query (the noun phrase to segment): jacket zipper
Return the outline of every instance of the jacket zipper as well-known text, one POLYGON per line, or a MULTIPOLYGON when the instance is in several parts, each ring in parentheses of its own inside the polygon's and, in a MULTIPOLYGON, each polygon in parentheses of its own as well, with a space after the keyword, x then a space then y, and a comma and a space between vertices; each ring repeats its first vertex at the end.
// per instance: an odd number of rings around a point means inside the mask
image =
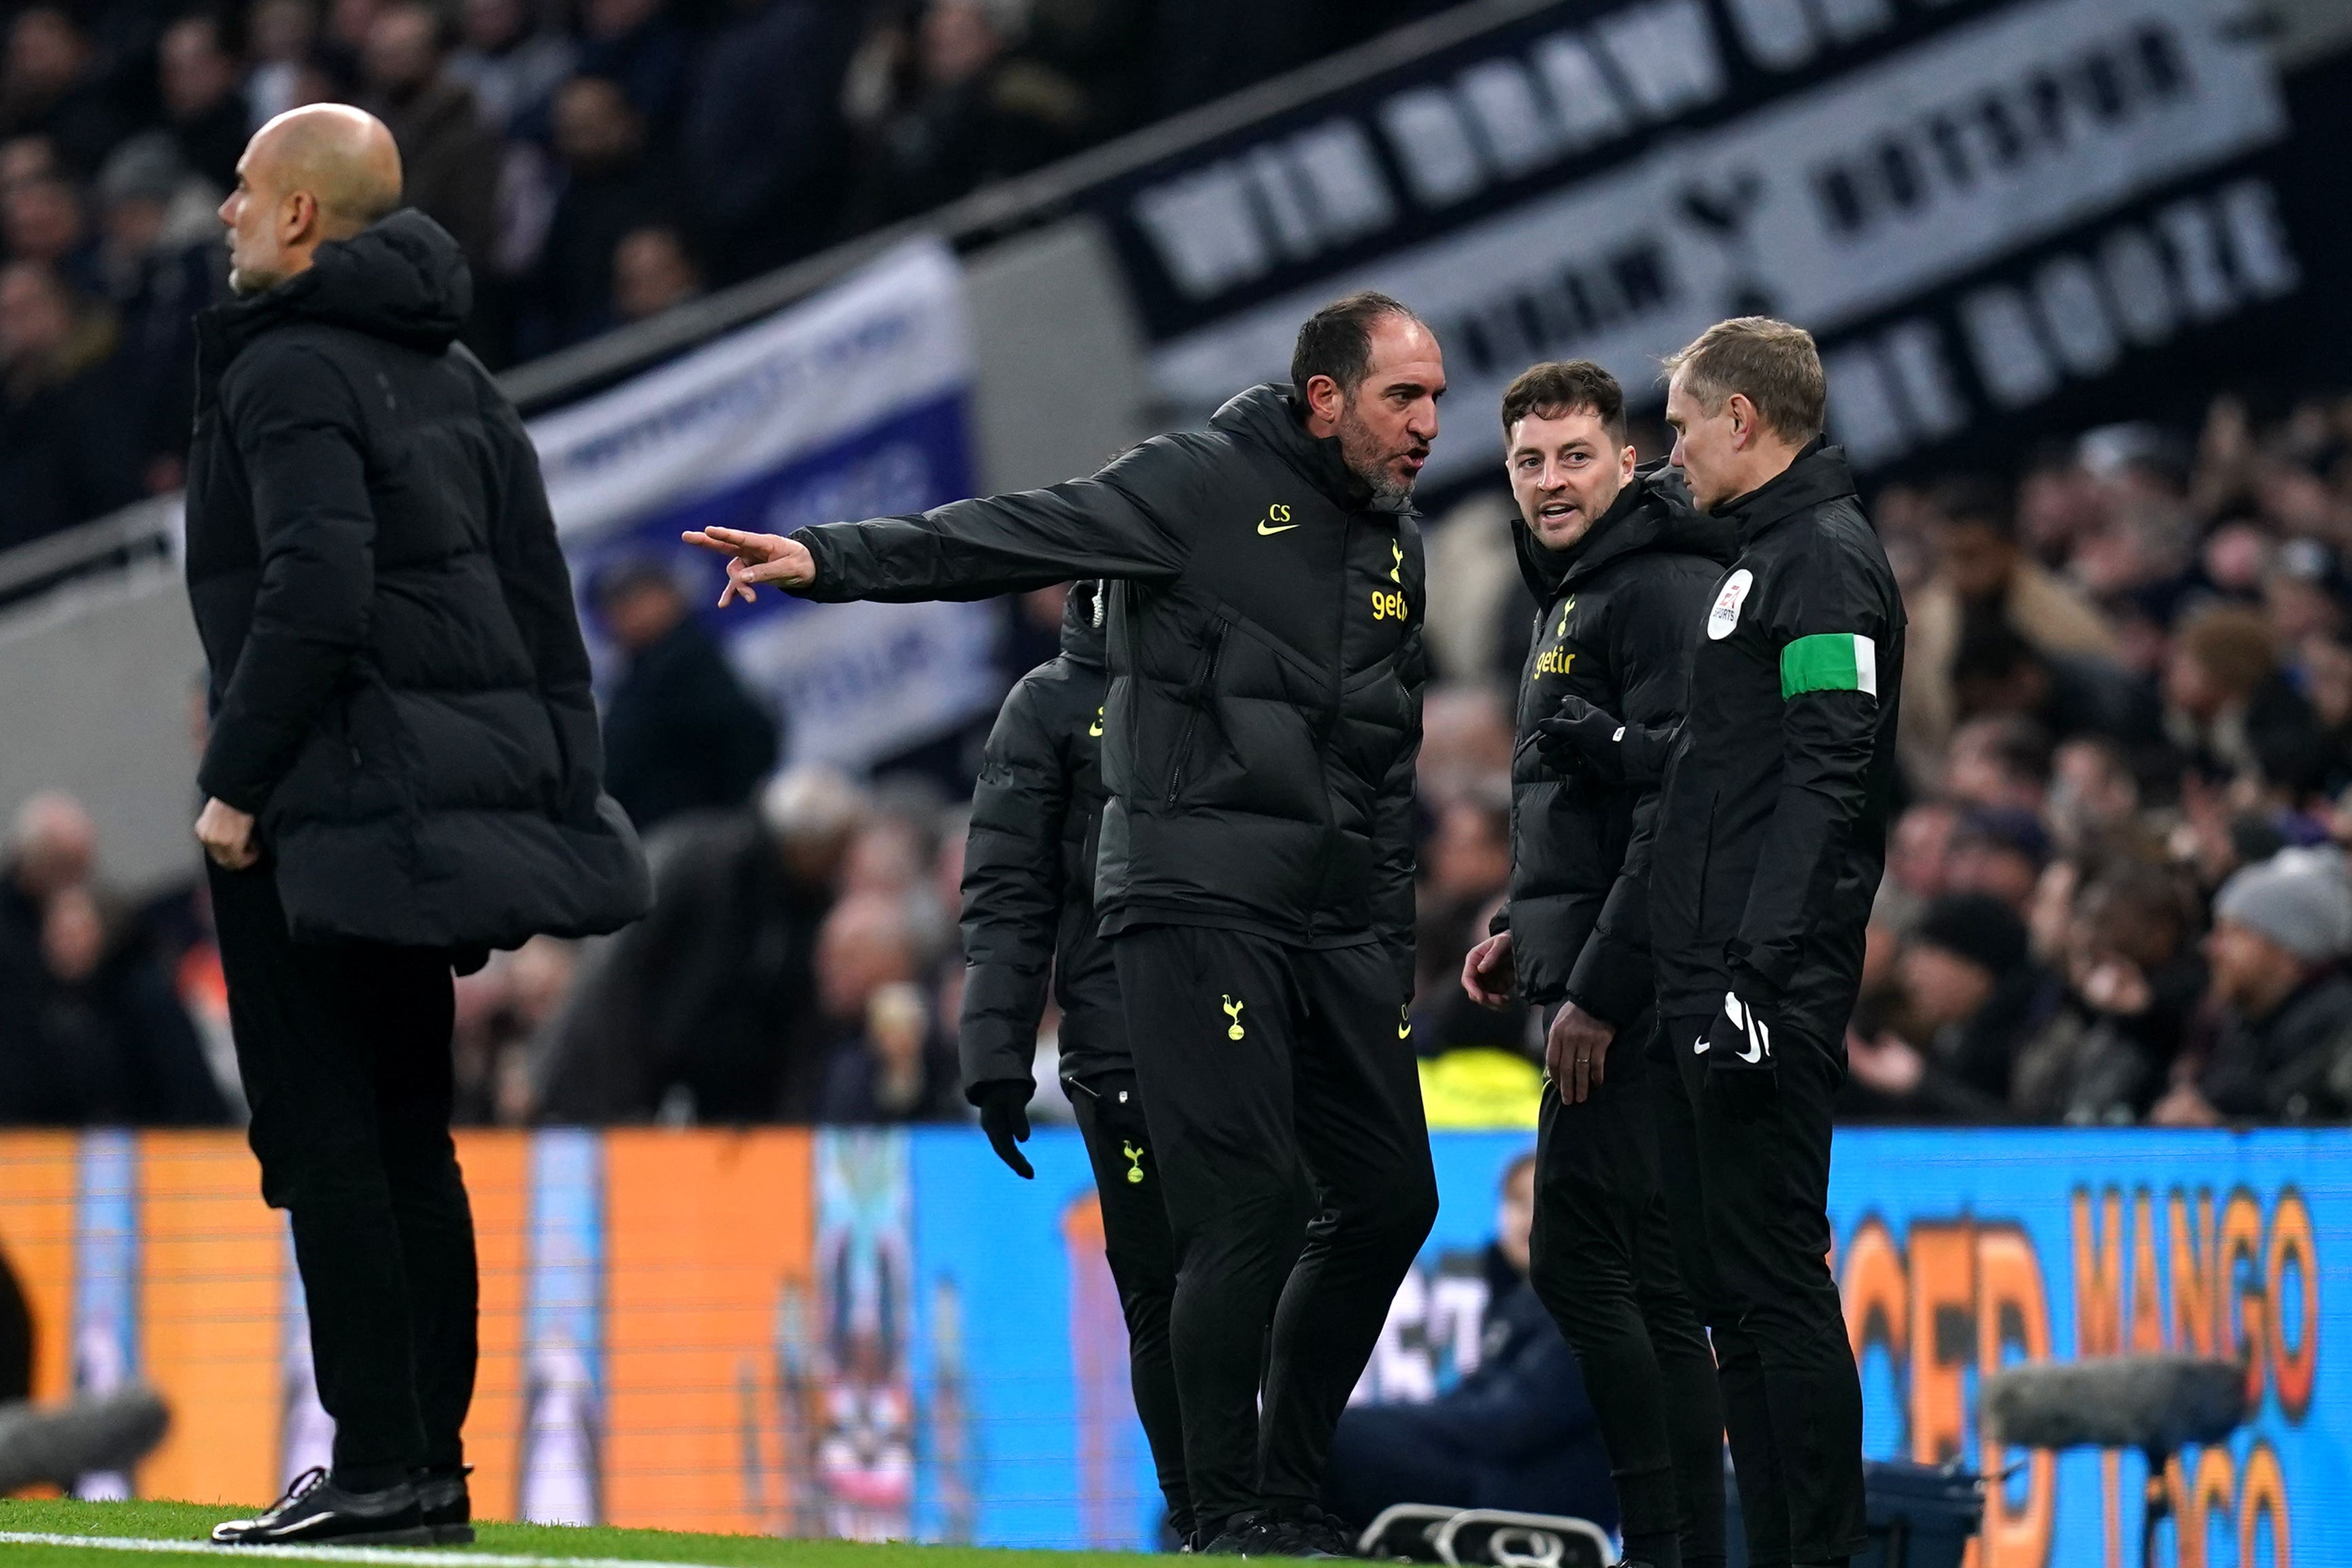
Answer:
POLYGON ((1203 704, 1213 693, 1223 647, 1230 626, 1221 617, 1215 624, 1213 637, 1207 653, 1203 673, 1195 685, 1189 702, 1187 717, 1172 758, 1165 802, 1172 806, 1178 799, 1185 763, 1203 704))

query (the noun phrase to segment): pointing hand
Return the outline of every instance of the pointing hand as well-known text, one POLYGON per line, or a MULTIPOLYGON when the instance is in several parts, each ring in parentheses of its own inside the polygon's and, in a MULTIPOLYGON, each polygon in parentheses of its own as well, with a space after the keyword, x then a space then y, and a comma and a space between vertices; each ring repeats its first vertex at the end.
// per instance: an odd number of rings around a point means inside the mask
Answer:
POLYGON ((748 603, 757 599, 755 585, 771 584, 788 592, 812 584, 816 574, 813 557, 804 545, 790 538, 718 527, 684 532, 683 542, 730 557, 727 566, 728 583, 718 604, 722 609, 739 598, 748 603))

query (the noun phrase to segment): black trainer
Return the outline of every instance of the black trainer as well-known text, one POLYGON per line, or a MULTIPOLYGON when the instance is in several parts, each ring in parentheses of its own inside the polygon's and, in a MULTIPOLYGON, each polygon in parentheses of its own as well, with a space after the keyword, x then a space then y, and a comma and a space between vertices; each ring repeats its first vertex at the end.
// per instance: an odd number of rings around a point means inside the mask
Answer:
POLYGON ((1220 1533, 1202 1549, 1205 1554, 1232 1555, 1253 1558, 1272 1557, 1328 1559, 1352 1556, 1351 1545, 1334 1521, 1311 1505, 1302 1514, 1279 1519, 1263 1512, 1245 1513, 1227 1519, 1220 1533))
POLYGON ((297 1479, 278 1501, 256 1518, 226 1521, 214 1527, 210 1540, 223 1545, 333 1544, 430 1545, 436 1538, 425 1523, 415 1486, 404 1479, 381 1490, 353 1491, 340 1486, 326 1469, 314 1467, 297 1479))
POLYGON ((1253 1510, 1227 1516, 1221 1521, 1202 1521, 1194 1537, 1194 1549, 1199 1554, 1231 1555, 1251 1555, 1245 1547, 1255 1534, 1264 1528, 1266 1521, 1262 1513, 1253 1510))
POLYGON ((415 1485, 424 1521, 436 1544, 471 1544, 477 1538, 470 1521, 470 1500, 467 1477, 472 1472, 471 1465, 446 1470, 427 1470, 416 1472, 415 1485))
POLYGON ((1338 1520, 1314 1504, 1307 1504, 1297 1513, 1285 1513, 1276 1520, 1276 1528, 1293 1546, 1286 1555, 1315 1558, 1355 1556, 1356 1534, 1338 1520))

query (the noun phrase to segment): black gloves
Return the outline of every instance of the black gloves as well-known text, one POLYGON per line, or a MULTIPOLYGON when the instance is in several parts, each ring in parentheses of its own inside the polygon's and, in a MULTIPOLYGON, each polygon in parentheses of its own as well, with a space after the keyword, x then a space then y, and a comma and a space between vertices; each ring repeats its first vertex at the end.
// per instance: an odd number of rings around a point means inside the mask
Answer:
POLYGON ((1752 1122, 1768 1111, 1778 1093, 1772 1030, 1766 1011, 1779 1000, 1761 983, 1746 976, 1734 976, 1734 989, 1727 992, 1722 1007, 1706 1034, 1693 1047, 1704 1058, 1707 1068, 1706 1090, 1735 1120, 1752 1122))
POLYGON ((1562 697, 1557 713, 1536 723, 1537 745, 1546 766, 1563 774, 1585 773, 1601 784, 1617 784, 1625 778, 1622 745, 1627 728, 1612 716, 1571 695, 1562 697))
POLYGON ((997 1155, 1018 1175, 1024 1179, 1034 1179, 1034 1170, 1017 1146, 1030 1138, 1031 1131, 1026 1107, 1035 1087, 1029 1080, 989 1080, 974 1087, 971 1094, 978 1105, 981 1124, 997 1155))

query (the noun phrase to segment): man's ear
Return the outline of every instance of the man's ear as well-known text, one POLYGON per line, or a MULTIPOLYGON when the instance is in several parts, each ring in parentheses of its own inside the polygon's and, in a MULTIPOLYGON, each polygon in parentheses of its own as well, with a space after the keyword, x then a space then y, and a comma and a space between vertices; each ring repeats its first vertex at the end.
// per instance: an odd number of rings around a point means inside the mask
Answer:
POLYGON ((1732 421, 1731 439, 1734 448, 1743 450, 1754 444, 1759 429, 1755 407, 1744 394, 1734 392, 1726 396, 1725 410, 1732 421))
POLYGON ((1318 374, 1310 377, 1302 393, 1310 412, 1322 418, 1336 421, 1344 408, 1345 394, 1335 379, 1327 375, 1318 374))

